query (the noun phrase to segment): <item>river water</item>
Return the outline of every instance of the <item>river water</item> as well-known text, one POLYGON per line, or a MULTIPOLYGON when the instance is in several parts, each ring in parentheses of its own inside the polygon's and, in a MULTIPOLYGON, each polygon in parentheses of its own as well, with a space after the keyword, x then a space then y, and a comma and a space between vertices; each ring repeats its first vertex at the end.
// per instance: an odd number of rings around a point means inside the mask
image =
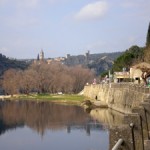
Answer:
POLYGON ((84 109, 79 106, 58 104, 47 102, 25 101, 0 101, 0 150, 62 150, 109 150, 109 125, 119 125, 122 121, 122 115, 118 114, 107 109, 95 109, 88 113, 84 111, 84 109))

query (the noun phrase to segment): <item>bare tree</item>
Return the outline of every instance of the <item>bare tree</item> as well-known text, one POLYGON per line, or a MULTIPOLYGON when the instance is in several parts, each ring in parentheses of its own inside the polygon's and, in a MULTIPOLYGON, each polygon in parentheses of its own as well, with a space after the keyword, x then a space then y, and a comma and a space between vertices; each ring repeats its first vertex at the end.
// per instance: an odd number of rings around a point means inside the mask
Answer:
POLYGON ((48 93, 46 92, 53 93, 61 92, 66 93, 77 93, 81 91, 86 83, 91 81, 94 77, 94 74, 88 69, 81 67, 82 66, 70 67, 66 66, 60 63, 56 63, 56 62, 49 64, 43 62, 39 64, 32 64, 27 70, 21 71, 11 70, 7 71, 4 75, 3 86, 6 92, 11 94, 15 93, 19 91, 23 93, 28 94, 33 91, 37 91, 39 93, 48 93))
POLYGON ((77 67, 73 67, 71 70, 72 77, 74 78, 73 92, 76 93, 80 92, 83 88, 84 86, 87 82, 91 82, 93 80, 94 76, 94 75, 89 69, 81 67, 82 66, 75 66, 77 67))
POLYGON ((34 77, 31 78, 36 81, 34 81, 35 83, 35 90, 36 88, 38 92, 41 93, 45 93, 49 91, 49 87, 51 83, 52 78, 51 75, 52 77, 50 70, 50 66, 48 64, 44 63, 40 64, 32 65, 30 69, 31 70, 33 70, 35 72, 34 75, 35 73, 34 77))
POLYGON ((36 86, 36 82, 38 82, 36 80, 37 76, 36 78, 37 75, 35 71, 31 69, 27 69, 29 70, 26 70, 20 74, 20 78, 21 76, 22 78, 20 81, 20 88, 21 92, 26 93, 24 94, 28 94, 32 91, 35 90, 36 86))
POLYGON ((3 76, 3 83, 2 84, 4 89, 7 95, 8 94, 13 95, 13 94, 17 94, 19 91, 18 87, 19 87, 18 72, 18 71, 14 69, 10 69, 6 71, 3 76))

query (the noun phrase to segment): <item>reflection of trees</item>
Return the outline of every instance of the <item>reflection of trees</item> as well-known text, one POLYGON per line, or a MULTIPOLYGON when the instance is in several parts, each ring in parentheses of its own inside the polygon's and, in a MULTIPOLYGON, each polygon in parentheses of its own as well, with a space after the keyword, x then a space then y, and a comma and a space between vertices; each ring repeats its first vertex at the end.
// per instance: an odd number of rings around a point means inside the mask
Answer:
POLYGON ((8 125, 3 122, 3 120, 0 120, 0 135, 4 133, 9 129, 9 130, 14 129, 17 127, 15 126, 19 127, 23 127, 25 125, 21 124, 10 124, 8 125))
POLYGON ((73 125, 75 124, 80 126, 86 124, 90 119, 90 117, 85 113, 83 109, 78 106, 74 106, 60 105, 52 103, 47 102, 23 101, 15 101, 17 102, 11 101, 1 101, 0 104, 0 120, 1 118, 0 126, 5 126, 5 127, 22 125, 24 124, 34 129, 41 134, 44 134, 45 129, 50 129, 54 130, 62 128, 64 128, 69 125, 73 125))
POLYGON ((87 135, 90 135, 92 129, 93 130, 100 130, 98 131, 102 130, 106 130, 105 126, 103 124, 96 122, 98 121, 89 120, 86 124, 78 125, 73 125, 75 124, 69 125, 67 127, 67 132, 70 133, 72 129, 73 130, 83 130, 84 129, 86 131, 87 135))

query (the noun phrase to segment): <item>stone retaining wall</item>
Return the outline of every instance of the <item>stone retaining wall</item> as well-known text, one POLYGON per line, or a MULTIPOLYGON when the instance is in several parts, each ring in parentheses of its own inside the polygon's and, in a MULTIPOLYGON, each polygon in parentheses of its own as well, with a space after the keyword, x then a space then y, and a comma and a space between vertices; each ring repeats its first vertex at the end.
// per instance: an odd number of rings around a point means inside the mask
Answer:
POLYGON ((150 88, 133 84, 131 83, 111 83, 109 84, 105 84, 89 85, 84 87, 84 95, 88 97, 93 100, 97 100, 95 99, 105 102, 108 106, 108 107, 120 112, 125 113, 131 113, 133 108, 135 108, 139 106, 141 102, 143 102, 145 99, 150 97, 150 88))

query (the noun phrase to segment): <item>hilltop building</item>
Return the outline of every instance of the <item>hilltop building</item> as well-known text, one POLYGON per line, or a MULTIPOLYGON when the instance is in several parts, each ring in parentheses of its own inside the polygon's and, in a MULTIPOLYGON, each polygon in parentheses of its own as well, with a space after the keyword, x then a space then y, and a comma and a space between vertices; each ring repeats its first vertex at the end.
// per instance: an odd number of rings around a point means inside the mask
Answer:
POLYGON ((37 64, 45 63, 49 64, 53 62, 60 62, 64 61, 65 58, 64 57, 50 58, 45 58, 44 56, 44 52, 42 48, 40 52, 37 56, 37 59, 34 60, 34 63, 39 63, 37 64))
POLYGON ((35 65, 36 63, 40 64, 41 62, 45 62, 44 53, 43 49, 42 48, 40 52, 37 56, 37 59, 34 60, 35 65))
POLYGON ((42 49, 39 56, 40 61, 41 60, 44 60, 44 53, 42 49))
POLYGON ((39 63, 37 64, 45 63, 49 64, 57 62, 59 62, 63 64, 68 66, 72 66, 81 65, 87 67, 92 70, 96 72, 97 75, 101 74, 100 73, 110 69, 112 66, 114 58, 115 59, 122 54, 121 52, 107 53, 90 54, 90 53, 89 49, 85 54, 79 55, 73 55, 67 54, 67 56, 66 57, 48 58, 44 58, 44 52, 42 49, 41 51, 38 55, 37 59, 33 61, 35 62, 33 63, 39 63))

